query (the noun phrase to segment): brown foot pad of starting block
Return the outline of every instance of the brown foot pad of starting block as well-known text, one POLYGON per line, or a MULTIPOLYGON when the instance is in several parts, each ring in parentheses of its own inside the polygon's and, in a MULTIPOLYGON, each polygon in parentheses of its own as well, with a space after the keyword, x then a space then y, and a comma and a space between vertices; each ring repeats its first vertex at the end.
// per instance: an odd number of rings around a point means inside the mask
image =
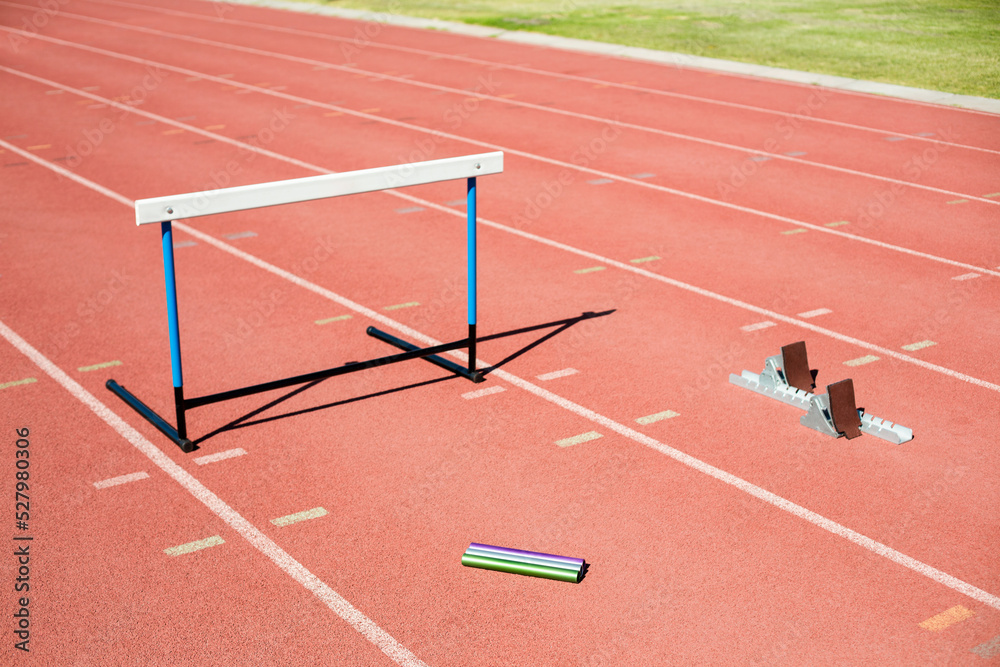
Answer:
POLYGON ((835 431, 843 433, 847 439, 852 439, 861 435, 861 419, 857 407, 852 379, 845 379, 827 386, 827 394, 829 398, 829 409, 835 431))
POLYGON ((812 392, 815 386, 812 374, 809 367, 805 341, 801 341, 781 347, 783 365, 782 370, 787 384, 800 390, 808 392, 812 392))

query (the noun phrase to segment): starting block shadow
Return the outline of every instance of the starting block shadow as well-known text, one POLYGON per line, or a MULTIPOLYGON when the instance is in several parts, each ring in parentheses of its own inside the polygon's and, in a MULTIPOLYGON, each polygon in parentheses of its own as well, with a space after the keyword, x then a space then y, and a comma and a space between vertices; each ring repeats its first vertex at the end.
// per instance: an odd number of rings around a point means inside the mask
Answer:
MULTIPOLYGON (((210 432, 191 441, 194 448, 213 437, 226 432, 319 411, 451 380, 457 377, 467 377, 467 369, 449 360, 438 358, 448 365, 437 364, 451 373, 446 376, 315 406, 275 415, 259 417, 266 412, 320 384, 330 376, 319 377, 306 381, 293 390, 210 432)), ((478 370, 479 375, 484 378, 491 372, 544 343, 582 321, 614 314, 613 310, 583 313, 579 316, 488 335, 477 338, 477 344, 546 329, 553 329, 492 366, 478 370)), ((348 364, 344 367, 373 368, 378 360, 368 362, 348 364)), ((274 381, 275 389, 288 386, 287 382, 298 378, 274 381)), ((373 327, 369 327, 369 334, 372 335, 373 327)), ((387 334, 380 332, 379 338, 387 334)))

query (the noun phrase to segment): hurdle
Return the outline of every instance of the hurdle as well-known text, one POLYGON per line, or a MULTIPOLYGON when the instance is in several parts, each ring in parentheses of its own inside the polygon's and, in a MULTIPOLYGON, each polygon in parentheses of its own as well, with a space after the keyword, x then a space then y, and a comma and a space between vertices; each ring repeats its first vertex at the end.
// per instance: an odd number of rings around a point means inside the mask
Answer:
POLYGON ((494 152, 309 177, 139 200, 135 204, 136 226, 159 223, 163 260, 171 367, 176 423, 175 427, 112 378, 106 382, 106 387, 185 452, 190 453, 198 447, 188 438, 186 412, 198 407, 417 358, 421 358, 476 383, 485 381, 482 372, 476 370, 477 283, 476 238, 477 202, 477 177, 503 172, 503 152, 494 152), (468 336, 455 341, 423 348, 369 326, 366 333, 404 351, 399 353, 264 383, 193 398, 184 395, 172 230, 172 222, 177 220, 433 183, 466 179, 467 231, 467 292, 468 336), (437 355, 456 349, 468 349, 468 368, 437 355))

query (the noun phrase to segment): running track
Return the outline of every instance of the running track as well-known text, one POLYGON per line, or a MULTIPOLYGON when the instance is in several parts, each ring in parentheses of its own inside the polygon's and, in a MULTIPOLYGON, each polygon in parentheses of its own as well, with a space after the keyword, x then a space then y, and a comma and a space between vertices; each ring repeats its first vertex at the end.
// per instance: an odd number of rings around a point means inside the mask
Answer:
MULTIPOLYGON (((14 428, 31 428, 32 522, 31 657, 14 650, 7 627, 3 653, 45 664, 977 664, 1000 654, 998 428, 1000 315, 994 286, 1000 274, 1000 121, 985 113, 423 31, 230 5, 131 2, 79 0, 50 15, 30 4, 0 1, 3 209, 0 231, 0 380, 6 464, 14 468, 14 428), (188 417, 201 449, 185 456, 102 387, 109 376, 169 415, 169 368, 157 234, 134 226, 131 202, 138 198, 488 151, 505 151, 505 174, 480 179, 480 335, 572 321, 483 341, 480 363, 499 365, 477 386, 418 361, 332 379, 298 392, 279 392, 197 409, 188 417), (806 340, 820 386, 850 376, 867 411, 914 428, 916 439, 898 447, 873 437, 832 440, 797 424, 798 411, 727 384, 728 373, 751 370, 794 340, 806 340), (462 568, 459 556, 471 540, 587 558, 591 569, 579 586, 462 568), (600 436, 566 447, 555 443, 588 433, 600 436)), ((370 323, 422 344, 459 339, 464 332, 464 188, 448 183, 176 224, 183 357, 189 396, 206 394, 392 352, 362 332, 370 323)), ((13 582, 17 564, 6 558, 0 575, 13 582)))

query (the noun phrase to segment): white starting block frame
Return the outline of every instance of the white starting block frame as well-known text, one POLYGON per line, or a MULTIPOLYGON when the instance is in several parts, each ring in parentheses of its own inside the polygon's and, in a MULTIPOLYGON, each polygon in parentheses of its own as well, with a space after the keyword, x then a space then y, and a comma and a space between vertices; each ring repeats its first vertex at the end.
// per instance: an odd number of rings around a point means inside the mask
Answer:
POLYGON ((485 381, 482 372, 476 370, 476 263, 477 177, 501 173, 503 169, 503 152, 494 152, 347 172, 139 200, 135 202, 136 225, 160 223, 166 293, 171 363, 177 426, 173 426, 113 379, 106 382, 108 388, 187 453, 198 448, 187 436, 185 412, 200 406, 416 358, 421 358, 475 382, 485 381), (367 328, 367 334, 400 348, 405 352, 362 362, 356 362, 317 372, 195 398, 184 398, 172 233, 172 222, 176 220, 432 183, 460 179, 466 179, 467 214, 468 338, 423 349, 372 327, 367 328), (445 351, 468 348, 468 368, 436 355, 445 351))
MULTIPOLYGON (((789 385, 783 372, 783 358, 781 354, 768 357, 760 375, 744 369, 740 375, 730 374, 729 382, 808 412, 799 419, 801 424, 832 437, 843 437, 841 433, 836 429, 830 412, 829 397, 825 394, 818 395, 789 385)), ((858 408, 861 421, 860 430, 864 433, 872 435, 895 444, 902 444, 913 439, 912 429, 871 415, 858 408)))

